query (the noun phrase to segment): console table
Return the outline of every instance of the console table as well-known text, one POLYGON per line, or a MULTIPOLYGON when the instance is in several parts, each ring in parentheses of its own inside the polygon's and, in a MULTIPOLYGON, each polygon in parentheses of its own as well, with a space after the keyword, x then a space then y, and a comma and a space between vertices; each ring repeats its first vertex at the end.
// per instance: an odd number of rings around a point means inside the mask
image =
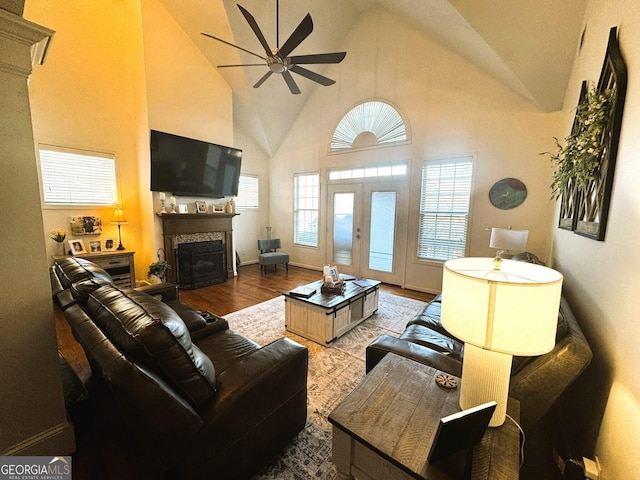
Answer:
POLYGON ((378 297, 380 281, 364 279, 347 280, 345 292, 341 294, 320 291, 324 281, 320 280, 285 293, 285 325, 287 330, 324 345, 335 340, 375 313, 378 308, 378 297), (305 290, 317 292, 307 298, 295 296, 295 290, 305 290))
MULTIPOLYGON (((439 371, 433 368, 394 354, 389 353, 333 411, 328 418, 333 428, 332 458, 341 479, 404 479, 452 480, 463 478, 465 452, 461 452, 434 464, 428 464, 427 457, 441 418, 459 411, 459 389, 445 389, 437 385, 434 380, 439 371)), ((472 480, 516 480, 519 475, 519 429, 508 419, 501 427, 488 428, 481 443, 473 449, 472 480)), ((519 401, 509 398, 508 415, 519 421, 519 401)))

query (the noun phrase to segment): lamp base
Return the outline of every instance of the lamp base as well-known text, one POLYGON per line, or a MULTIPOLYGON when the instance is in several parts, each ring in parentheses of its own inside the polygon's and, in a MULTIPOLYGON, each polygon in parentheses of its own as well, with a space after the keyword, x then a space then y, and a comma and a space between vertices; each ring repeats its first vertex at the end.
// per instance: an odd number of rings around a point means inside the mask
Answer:
POLYGON ((496 427, 501 425, 505 422, 512 360, 512 355, 487 350, 465 343, 463 366, 460 396, 460 407, 465 410, 490 401, 497 401, 497 406, 488 426, 496 427))

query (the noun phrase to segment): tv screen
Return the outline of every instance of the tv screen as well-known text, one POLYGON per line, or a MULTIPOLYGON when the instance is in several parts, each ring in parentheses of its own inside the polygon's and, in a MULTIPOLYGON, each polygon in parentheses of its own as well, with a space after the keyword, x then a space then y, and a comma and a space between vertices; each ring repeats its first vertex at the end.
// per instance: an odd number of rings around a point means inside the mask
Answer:
POLYGON ((176 195, 221 198, 225 196, 237 196, 239 179, 241 167, 242 150, 162 132, 151 130, 150 142, 151 150, 151 191, 170 192, 176 195))

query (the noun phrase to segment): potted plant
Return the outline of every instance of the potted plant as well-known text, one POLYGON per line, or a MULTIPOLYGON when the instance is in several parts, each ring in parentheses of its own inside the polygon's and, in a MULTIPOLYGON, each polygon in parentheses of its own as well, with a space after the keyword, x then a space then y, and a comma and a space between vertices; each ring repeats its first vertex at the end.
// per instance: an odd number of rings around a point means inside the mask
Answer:
POLYGON ((167 270, 172 267, 164 260, 160 260, 151 264, 150 265, 147 274, 147 279, 151 280, 153 276, 157 277, 161 283, 164 282, 167 270))
POLYGON ((57 244, 61 246, 62 247, 58 247, 62 250, 61 254, 64 255, 64 247, 62 246, 68 232, 66 230, 60 229, 55 229, 57 230, 52 230, 50 233, 50 238, 56 242, 57 244))
POLYGON ((553 180, 551 187, 553 199, 558 199, 565 191, 572 178, 578 190, 585 187, 599 175, 600 158, 604 150, 606 129, 615 95, 612 89, 608 89, 602 92, 598 92, 593 84, 590 84, 584 98, 577 107, 574 127, 571 132, 564 140, 563 146, 555 136, 556 149, 555 153, 547 152, 554 167, 553 180))

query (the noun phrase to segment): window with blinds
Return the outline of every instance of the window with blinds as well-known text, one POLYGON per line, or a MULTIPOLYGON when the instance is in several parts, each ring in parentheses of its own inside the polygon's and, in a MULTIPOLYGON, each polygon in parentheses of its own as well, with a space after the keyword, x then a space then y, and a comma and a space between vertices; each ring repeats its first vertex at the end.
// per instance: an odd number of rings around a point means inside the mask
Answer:
POLYGON ((39 153, 44 200, 45 205, 115 205, 117 201, 115 158, 112 154, 75 150, 48 146, 40 146, 39 153))
POLYGON ((259 177, 256 175, 249 175, 245 174, 239 176, 239 182, 238 195, 235 201, 236 207, 240 208, 257 209, 259 206, 259 177))
POLYGON ((466 252, 467 235, 472 175, 472 157, 428 161, 423 165, 422 175, 418 247, 418 259, 443 261, 465 256, 466 252))
POLYGON ((294 176, 294 244, 317 247, 318 243, 319 191, 320 193, 319 177, 319 173, 313 174, 298 174, 294 176))

